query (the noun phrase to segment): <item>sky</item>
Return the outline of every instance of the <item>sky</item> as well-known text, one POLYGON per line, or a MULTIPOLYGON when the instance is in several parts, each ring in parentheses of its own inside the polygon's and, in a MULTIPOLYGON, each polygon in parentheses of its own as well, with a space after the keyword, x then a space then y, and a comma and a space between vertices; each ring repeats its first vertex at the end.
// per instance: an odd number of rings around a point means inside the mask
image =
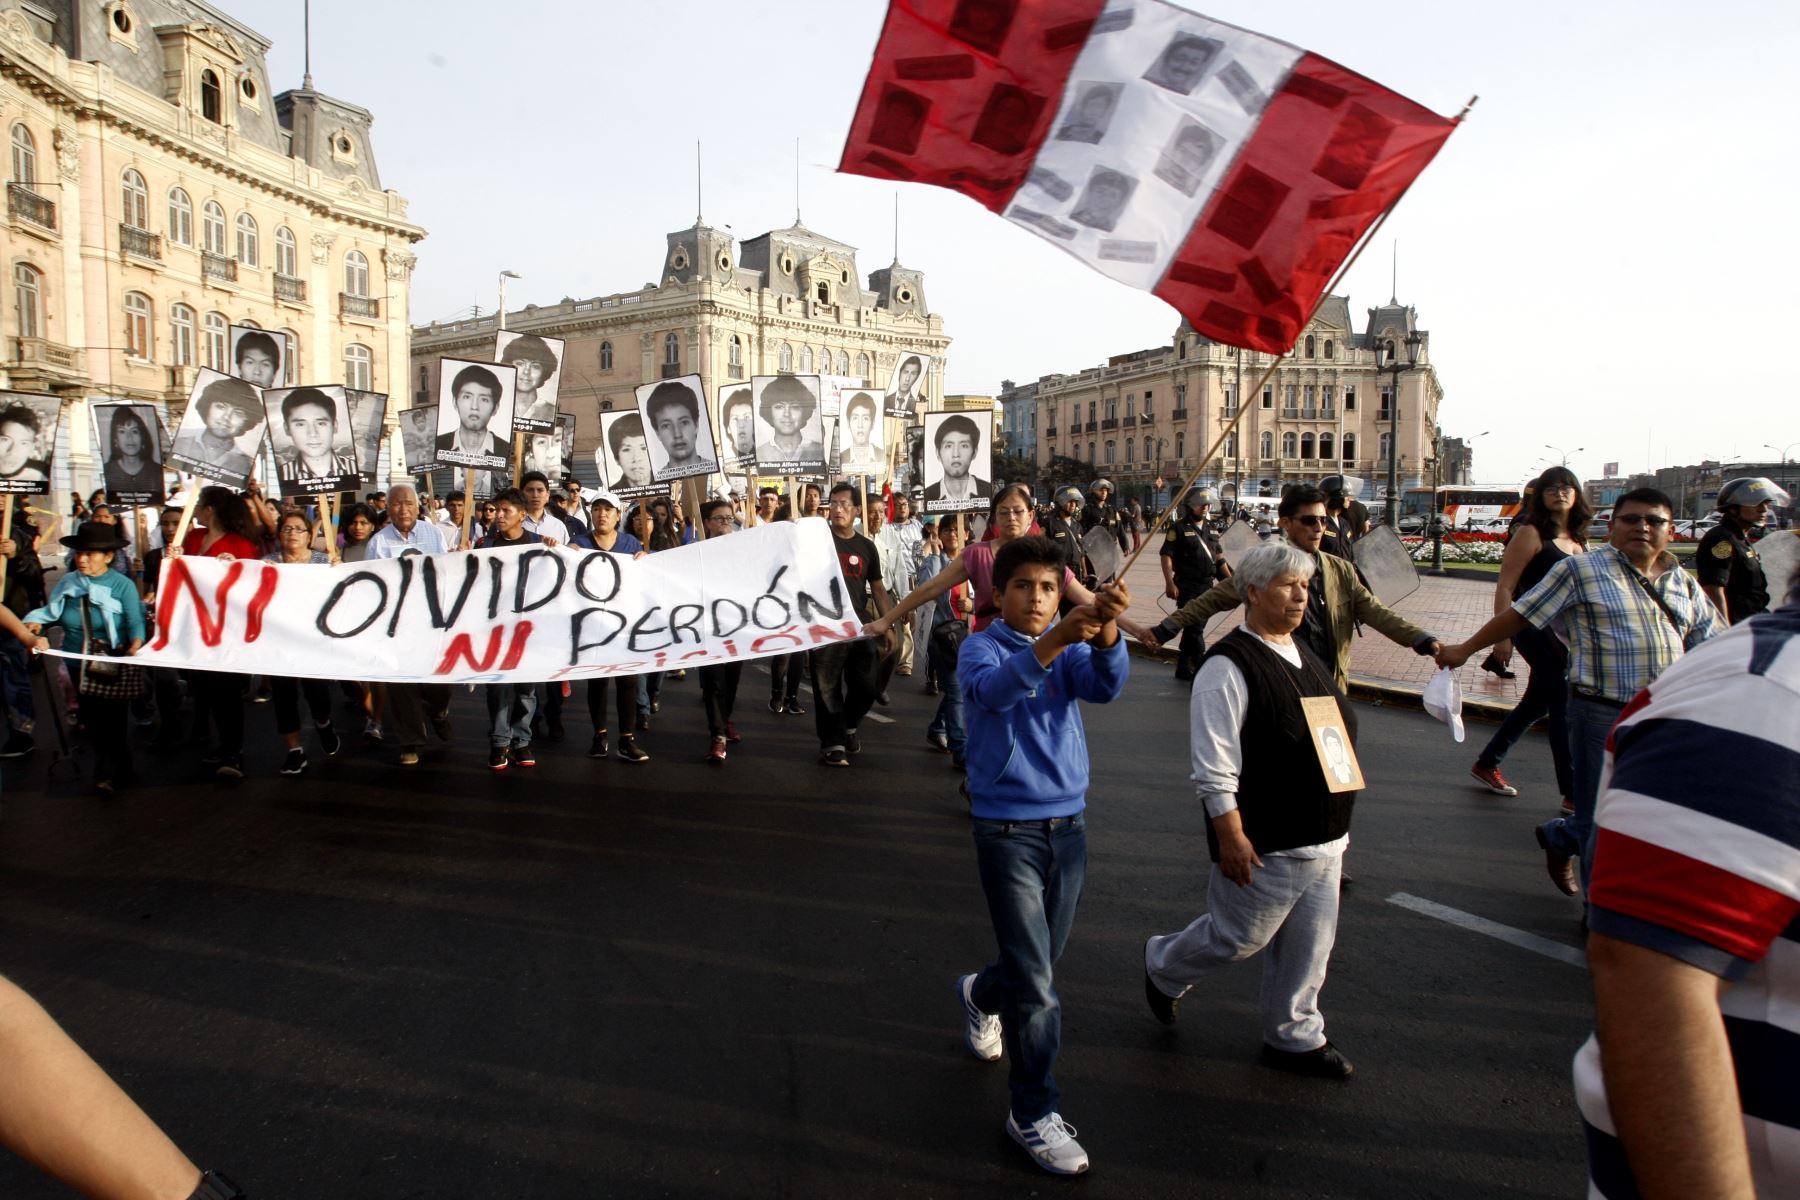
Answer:
MULTIPOLYGON (((1358 322, 1397 291, 1431 333, 1445 434, 1473 438, 1477 479, 1515 483, 1562 459, 1590 479, 1615 460, 1625 473, 1701 460, 1800 457, 1800 408, 1779 356, 1795 339, 1800 303, 1786 275, 1800 260, 1794 197, 1800 194, 1800 99, 1780 81, 1800 58, 1800 4, 1749 0, 1414 5, 1395 11, 1307 0, 1276 4, 1216 0, 1201 10, 1334 59, 1446 115, 1479 93, 1481 102, 1405 198, 1343 286, 1358 322)), ((797 207, 807 227, 857 247, 863 276, 894 258, 896 195, 900 261, 925 272, 925 297, 952 337, 946 391, 983 394, 1169 341, 1180 317, 1159 300, 1110 281, 951 191, 837 174, 835 168, 886 9, 870 0, 565 4, 545 0, 417 6, 314 0, 312 70, 319 91, 370 109, 381 181, 410 199, 412 218, 427 230, 412 288, 414 322, 493 311, 498 271, 513 270, 508 307, 634 290, 658 278, 667 233, 689 227, 696 213, 695 141, 703 143, 705 219, 745 239, 792 223, 797 207)), ((224 0, 219 6, 275 42, 269 67, 277 91, 300 84, 303 40, 301 0, 224 0)))

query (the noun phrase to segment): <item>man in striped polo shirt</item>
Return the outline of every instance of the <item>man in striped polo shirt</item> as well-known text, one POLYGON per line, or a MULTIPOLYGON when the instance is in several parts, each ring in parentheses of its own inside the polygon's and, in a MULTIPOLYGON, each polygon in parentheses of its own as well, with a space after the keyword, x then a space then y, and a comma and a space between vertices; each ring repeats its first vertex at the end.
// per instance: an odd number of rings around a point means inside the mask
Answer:
POLYGON ((1612 1200, 1641 1197, 1800 1196, 1800 585, 1797 574, 1782 608, 1738 626, 1682 659, 1628 706, 1609 740, 1610 767, 1599 804, 1591 875, 1589 960, 1596 993, 1596 1031, 1575 1058, 1575 1082, 1587 1138, 1592 1194, 1612 1200))

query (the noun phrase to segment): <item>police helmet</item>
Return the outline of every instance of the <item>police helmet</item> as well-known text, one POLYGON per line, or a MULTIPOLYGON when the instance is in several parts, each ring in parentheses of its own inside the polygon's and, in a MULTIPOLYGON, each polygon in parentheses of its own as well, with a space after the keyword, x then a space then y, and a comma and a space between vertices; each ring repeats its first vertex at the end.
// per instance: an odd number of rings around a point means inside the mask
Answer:
POLYGON ((1197 487, 1189 490, 1184 498, 1184 506, 1188 508, 1202 508, 1211 507, 1216 504, 1217 499, 1213 489, 1204 487, 1197 487))
POLYGON ((1081 502, 1083 498, 1080 489, 1070 484, 1058 490, 1055 494, 1055 503, 1059 506, 1070 501, 1081 502))
POLYGON ((1766 477, 1740 477, 1729 481, 1720 489, 1717 506, 1721 511, 1737 506, 1756 506, 1766 501, 1778 505, 1787 505, 1790 501, 1789 494, 1766 477))
POLYGON ((1101 478, 1094 481, 1090 486, 1089 493, 1096 493, 1103 489, 1109 491, 1117 490, 1109 479, 1101 478))

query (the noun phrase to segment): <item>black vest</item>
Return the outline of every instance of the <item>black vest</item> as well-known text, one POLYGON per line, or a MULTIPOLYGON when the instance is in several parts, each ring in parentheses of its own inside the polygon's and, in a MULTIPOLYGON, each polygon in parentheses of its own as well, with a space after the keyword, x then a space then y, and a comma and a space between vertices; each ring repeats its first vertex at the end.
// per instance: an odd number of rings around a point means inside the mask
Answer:
MULTIPOLYGON (((1356 717, 1334 685, 1330 670, 1297 638, 1303 666, 1297 669, 1241 626, 1214 646, 1208 655, 1222 655, 1237 666, 1247 683, 1248 704, 1240 738, 1243 762, 1237 798, 1244 832, 1259 855, 1334 841, 1348 832, 1355 792, 1329 792, 1301 706, 1301 697, 1330 696, 1336 699, 1352 744, 1356 744, 1356 717)), ((1208 847, 1214 861, 1220 856, 1217 839, 1210 820, 1207 824, 1208 847)))

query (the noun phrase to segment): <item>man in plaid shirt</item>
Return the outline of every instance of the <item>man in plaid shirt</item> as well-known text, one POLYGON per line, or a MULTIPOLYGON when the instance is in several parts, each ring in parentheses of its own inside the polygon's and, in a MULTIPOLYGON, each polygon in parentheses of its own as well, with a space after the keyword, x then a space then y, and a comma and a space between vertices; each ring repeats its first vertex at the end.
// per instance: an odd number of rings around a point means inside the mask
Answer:
POLYGON ((1585 886, 1593 833, 1593 819, 1608 733, 1627 703, 1687 651, 1726 628, 1700 586, 1667 551, 1673 504, 1661 491, 1643 487, 1616 501, 1606 546, 1556 562, 1540 584, 1458 646, 1443 648, 1436 658, 1440 666, 1456 669, 1474 654, 1531 626, 1544 630, 1560 621, 1559 635, 1569 646, 1567 731, 1574 782, 1575 814, 1550 820, 1535 831, 1553 881, 1567 894, 1577 894, 1576 862, 1585 886))

